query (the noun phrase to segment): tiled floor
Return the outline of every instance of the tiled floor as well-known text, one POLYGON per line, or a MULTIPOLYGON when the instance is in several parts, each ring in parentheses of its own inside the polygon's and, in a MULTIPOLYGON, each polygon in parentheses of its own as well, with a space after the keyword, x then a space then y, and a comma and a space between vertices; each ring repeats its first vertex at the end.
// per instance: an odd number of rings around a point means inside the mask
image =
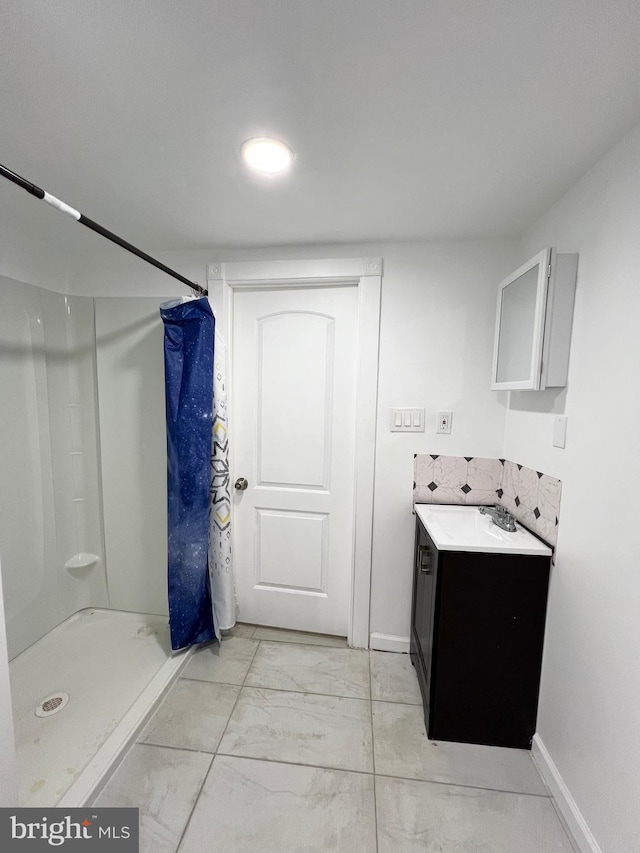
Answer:
POLYGON ((527 751, 428 741, 425 732, 417 680, 408 656, 348 649, 341 640, 240 624, 222 643, 199 650, 94 804, 98 806, 132 806, 140 808, 141 850, 151 853, 236 853, 288 853, 295 850, 322 853, 546 853, 574 850, 527 751))

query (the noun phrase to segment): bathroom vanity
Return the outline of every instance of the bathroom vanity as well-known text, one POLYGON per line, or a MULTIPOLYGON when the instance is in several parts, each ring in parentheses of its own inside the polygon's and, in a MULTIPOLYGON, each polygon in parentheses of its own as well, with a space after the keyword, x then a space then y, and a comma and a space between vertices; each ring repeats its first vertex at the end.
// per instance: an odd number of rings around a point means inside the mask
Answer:
POLYGON ((513 534, 499 529, 490 517, 469 506, 440 506, 416 505, 416 530, 410 652, 422 693, 427 734, 430 739, 529 749, 535 732, 551 555, 551 548, 519 525, 513 534))

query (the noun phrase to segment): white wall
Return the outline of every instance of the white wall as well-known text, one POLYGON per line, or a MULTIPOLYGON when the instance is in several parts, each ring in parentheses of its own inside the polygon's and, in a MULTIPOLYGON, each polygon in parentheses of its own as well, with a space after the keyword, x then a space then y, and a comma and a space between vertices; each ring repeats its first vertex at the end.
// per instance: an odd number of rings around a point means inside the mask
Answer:
POLYGON ((538 732, 603 852, 622 853, 640 849, 640 734, 640 562, 638 533, 640 510, 640 126, 628 135, 527 233, 520 262, 548 244, 580 255, 568 386, 565 392, 513 392, 507 416, 504 456, 562 479, 563 485, 557 559, 551 584, 538 725, 538 732), (569 418, 566 450, 552 448, 552 411, 564 411, 569 418))
POLYGON ((382 302, 371 611, 371 632, 409 637, 412 565, 415 520, 412 514, 413 453, 500 456, 507 395, 490 392, 490 383, 496 284, 514 265, 515 256, 512 244, 486 241, 474 243, 451 243, 385 247, 382 302), (389 407, 426 407, 426 432, 418 435, 389 432, 389 407), (436 435, 436 412, 442 410, 453 411, 452 435, 436 435))
MULTIPOLYGON (((204 285, 208 261, 250 259, 379 256, 384 258, 371 612, 371 631, 408 638, 414 518, 411 513, 413 454, 432 452, 471 455, 501 455, 507 395, 489 391, 496 283, 514 268, 518 246, 512 241, 488 240, 430 244, 348 245, 177 253, 162 253, 164 262, 204 285), (427 433, 405 435, 389 433, 390 406, 424 406, 427 410, 427 433), (449 436, 435 436, 436 411, 453 410, 453 433, 449 436)), ((164 414, 160 397, 163 368, 157 299, 96 299, 98 334, 98 363, 107 557, 112 604, 126 608, 143 599, 144 589, 135 590, 133 566, 145 565, 144 578, 159 577, 160 549, 166 538, 166 508, 160 505, 161 479, 165 474, 164 414), (147 535, 136 542, 134 531, 144 529, 139 513, 145 514, 147 535), (144 459, 137 458, 143 434, 149 437, 144 459), (118 327, 122 335, 105 346, 118 327), (126 589, 126 601, 117 596, 126 589)), ((85 267, 78 266, 71 285, 75 292, 126 297, 155 294, 165 297, 185 292, 180 284, 128 256, 106 253, 85 267)))
POLYGON ((98 240, 79 243, 79 232, 87 229, 79 229, 77 223, 68 219, 3 178, 0 182, 0 275, 61 293, 66 292, 69 276, 70 258, 75 256, 74 246, 85 245, 87 249, 97 247, 98 240))

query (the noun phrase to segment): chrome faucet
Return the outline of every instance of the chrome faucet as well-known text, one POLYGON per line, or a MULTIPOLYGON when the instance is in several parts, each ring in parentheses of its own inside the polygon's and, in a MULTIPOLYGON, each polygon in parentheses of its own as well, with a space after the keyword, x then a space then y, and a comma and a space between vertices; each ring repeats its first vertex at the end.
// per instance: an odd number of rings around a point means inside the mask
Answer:
POLYGON ((490 516, 495 524, 502 529, 508 532, 516 532, 515 517, 499 504, 494 507, 479 506, 479 510, 481 514, 486 514, 490 516))

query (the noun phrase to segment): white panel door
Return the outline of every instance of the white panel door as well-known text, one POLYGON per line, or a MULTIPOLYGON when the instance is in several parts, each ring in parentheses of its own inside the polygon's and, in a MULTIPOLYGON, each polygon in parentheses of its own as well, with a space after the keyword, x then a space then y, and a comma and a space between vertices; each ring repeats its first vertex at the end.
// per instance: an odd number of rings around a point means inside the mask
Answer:
POLYGON ((234 491, 234 555, 240 619, 247 622, 346 636, 348 629, 353 557, 355 408, 358 292, 355 286, 237 289, 234 296, 232 415, 234 480, 242 476, 249 482, 245 491, 234 491))

